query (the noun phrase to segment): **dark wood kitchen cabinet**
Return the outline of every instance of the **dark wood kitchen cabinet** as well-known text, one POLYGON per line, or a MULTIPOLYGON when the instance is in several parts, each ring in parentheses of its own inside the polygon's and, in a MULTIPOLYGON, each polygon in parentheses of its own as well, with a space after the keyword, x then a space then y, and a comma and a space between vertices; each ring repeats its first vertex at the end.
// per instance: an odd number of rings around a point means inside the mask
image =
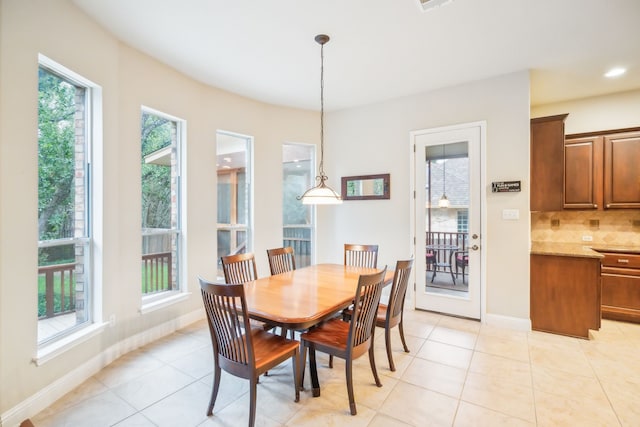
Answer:
POLYGON ((604 205, 605 209, 620 208, 640 208, 640 130, 632 132, 618 133, 604 136, 604 205))
POLYGON ((600 258, 531 254, 530 259, 530 315, 533 330, 584 338, 589 338, 589 330, 599 330, 601 322, 601 269, 600 258))
POLYGON ((640 208, 640 129, 636 128, 628 130, 612 131, 604 131, 591 134, 567 135, 564 145, 564 209, 599 209, 640 208))
POLYGON ((588 136, 576 138, 567 138, 564 143, 564 209, 595 209, 602 207, 603 189, 603 136, 588 136))
POLYGON ((531 119, 530 128, 530 207, 530 211, 560 211, 563 207, 564 152, 564 145, 565 133, 564 122, 568 114, 531 119))
POLYGON ((628 321, 640 323, 640 254, 623 253, 613 252, 602 252, 604 256, 602 260, 602 317, 608 319, 628 321))

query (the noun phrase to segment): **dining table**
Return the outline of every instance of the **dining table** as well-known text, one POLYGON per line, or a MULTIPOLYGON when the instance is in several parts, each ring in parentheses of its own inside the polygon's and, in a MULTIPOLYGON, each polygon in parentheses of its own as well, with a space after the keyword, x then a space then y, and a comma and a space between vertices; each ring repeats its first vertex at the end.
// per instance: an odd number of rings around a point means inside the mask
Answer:
MULTIPOLYGON (((360 275, 376 274, 380 269, 363 267, 349 266, 341 264, 316 264, 287 272, 257 279, 244 284, 246 304, 248 313, 251 318, 288 330, 304 331, 330 318, 351 305, 355 296, 360 275)), ((389 285, 393 280, 394 270, 386 270, 384 285, 389 285)), ((302 363, 306 360, 305 349, 301 345, 302 363)), ((319 390, 314 390, 314 396, 319 395, 319 390)))

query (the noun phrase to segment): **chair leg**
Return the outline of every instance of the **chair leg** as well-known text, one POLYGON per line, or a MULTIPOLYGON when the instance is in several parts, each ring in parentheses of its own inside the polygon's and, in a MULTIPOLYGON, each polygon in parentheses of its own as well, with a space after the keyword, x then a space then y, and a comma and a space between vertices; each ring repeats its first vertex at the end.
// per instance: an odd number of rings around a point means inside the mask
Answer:
POLYGON ((350 411, 351 415, 356 415, 357 413, 353 389, 352 370, 352 360, 348 358, 345 362, 345 371, 349 401, 350 411))
POLYGON ((320 389, 317 370, 316 359, 316 355, 315 348, 311 346, 309 349, 309 363, 311 372, 312 392, 313 397, 320 397, 320 389))
POLYGON ((209 405, 207 412, 207 416, 211 416, 212 412, 217 396, 219 389, 220 382, 221 376, 221 368, 217 364, 214 368, 214 374, 213 387, 209 405))
POLYGON ((369 359, 371 368, 375 381, 377 387, 382 387, 382 383, 381 383, 378 375, 376 366, 375 362, 374 347, 373 337, 372 335, 371 341, 371 345, 369 349, 369 359))
POLYGON ((403 328, 403 317, 401 313, 401 318, 399 324, 398 323, 398 328, 403 346, 405 352, 408 353, 410 352, 405 340, 403 328))
POLYGON ((333 366, 333 355, 329 355, 329 368, 331 368, 332 370, 333 366))
POLYGON ((387 326, 385 326, 385 343, 386 349, 389 365, 391 371, 396 371, 395 366, 393 360, 391 348, 390 328, 387 326))
POLYGON ((301 350, 300 359, 300 369, 299 388, 302 392, 304 389, 304 381, 306 366, 306 354, 307 350, 303 343, 301 341, 300 346, 300 352, 301 350))
POLYGON ((299 402, 300 396, 300 375, 301 371, 300 366, 300 361, 301 357, 299 349, 298 349, 292 358, 293 372, 294 378, 295 398, 295 402, 299 402))
POLYGON ((464 285, 465 283, 465 276, 464 278, 465 270, 465 266, 462 266, 462 281, 464 285))
POLYGON ((257 389, 257 376, 250 379, 250 403, 249 422, 248 426, 253 427, 255 424, 256 407, 257 389))

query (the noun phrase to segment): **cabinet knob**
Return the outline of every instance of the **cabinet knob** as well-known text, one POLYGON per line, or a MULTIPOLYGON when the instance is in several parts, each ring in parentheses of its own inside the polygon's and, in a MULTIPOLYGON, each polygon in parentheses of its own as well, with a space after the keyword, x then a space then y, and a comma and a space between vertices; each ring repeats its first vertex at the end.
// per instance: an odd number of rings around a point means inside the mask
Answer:
POLYGON ((597 206, 599 205, 595 204, 592 206, 597 209, 599 207, 597 206))

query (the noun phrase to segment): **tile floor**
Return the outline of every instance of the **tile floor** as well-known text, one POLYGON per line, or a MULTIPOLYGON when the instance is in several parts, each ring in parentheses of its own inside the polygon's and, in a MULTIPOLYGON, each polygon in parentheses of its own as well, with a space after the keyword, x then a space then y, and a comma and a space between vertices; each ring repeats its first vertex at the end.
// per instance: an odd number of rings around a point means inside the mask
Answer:
MULTIPOLYGON (((319 398, 312 398, 307 377, 300 402, 294 403, 291 363, 287 363, 270 372, 270 376, 262 378, 258 390, 257 425, 262 426, 640 426, 640 325, 603 321, 602 329, 589 340, 574 339, 550 334, 500 329, 475 322, 419 311, 405 310, 405 331, 411 352, 403 354, 397 332, 392 333, 396 372, 389 371, 380 328, 376 338, 376 359, 383 387, 375 387, 366 356, 358 359, 354 380, 358 415, 350 416, 342 361, 337 359, 333 369, 327 368, 325 355, 318 358, 322 394, 319 398)), ((248 400, 248 382, 223 373, 220 391, 212 417, 205 415, 212 384, 212 356, 206 323, 201 321, 118 359, 34 418, 35 427, 56 426, 241 426, 247 424, 248 400)))

